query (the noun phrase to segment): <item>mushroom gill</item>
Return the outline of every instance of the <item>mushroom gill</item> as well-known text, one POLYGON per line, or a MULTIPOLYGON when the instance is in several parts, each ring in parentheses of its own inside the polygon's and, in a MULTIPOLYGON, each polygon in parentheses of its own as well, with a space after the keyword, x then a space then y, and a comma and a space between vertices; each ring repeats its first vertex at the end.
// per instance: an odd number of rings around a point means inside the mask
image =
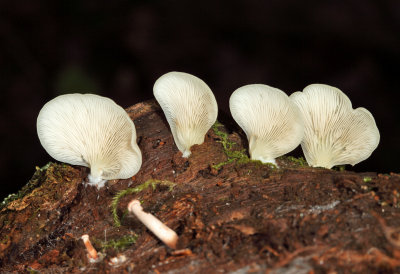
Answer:
POLYGON ((284 92, 280 90, 266 85, 258 84, 254 84, 241 87, 234 91, 230 98, 229 104, 232 115, 234 119, 246 134, 249 144, 249 152, 252 160, 259 160, 265 163, 271 163, 275 164, 275 158, 279 157, 295 149, 301 142, 303 135, 303 123, 300 111, 284 92))
POLYGON ((156 99, 162 108, 171 129, 175 143, 181 152, 183 157, 189 157, 191 153, 190 148, 195 144, 202 144, 206 133, 216 121, 218 110, 217 102, 211 90, 204 81, 190 74, 179 72, 170 72, 163 75, 155 82, 153 90, 156 99))
POLYGON ((290 97, 303 113, 305 130, 304 138, 301 144, 305 157, 309 165, 316 167, 320 167, 331 168, 336 165, 350 164, 354 165, 368 158, 379 144, 380 135, 374 119, 370 112, 364 108, 353 109, 351 102, 347 96, 340 90, 334 87, 321 84, 313 84, 304 88, 303 92, 295 92, 290 97))
POLYGON ((41 110, 37 119, 37 129, 39 140, 46 151, 56 160, 74 165, 86 166, 90 168, 89 183, 101 188, 107 180, 116 179, 126 179, 136 174, 140 168, 142 161, 141 153, 136 141, 136 132, 134 124, 124 109, 108 98, 92 94, 65 94, 57 97, 46 103, 41 110))

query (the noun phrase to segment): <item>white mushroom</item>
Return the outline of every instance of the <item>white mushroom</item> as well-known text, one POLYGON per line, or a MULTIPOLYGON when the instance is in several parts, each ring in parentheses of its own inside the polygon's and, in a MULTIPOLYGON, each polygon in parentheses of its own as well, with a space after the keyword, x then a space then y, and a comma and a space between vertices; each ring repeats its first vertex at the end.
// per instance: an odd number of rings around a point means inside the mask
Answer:
POLYGON ((178 148, 182 153, 184 157, 188 157, 191 153, 190 148, 195 144, 202 144, 206 133, 216 121, 218 110, 217 102, 211 90, 204 81, 190 74, 179 72, 170 72, 161 76, 155 83, 153 88, 155 97, 163 110, 172 132, 174 140, 178 148))
POLYGON ((301 113, 297 107, 283 91, 266 85, 258 84, 254 84, 241 87, 234 91, 230 98, 229 104, 231 113, 234 119, 246 134, 249 142, 249 152, 252 160, 259 160, 265 163, 271 163, 275 164, 275 158, 285 154, 296 148, 300 143, 303 137, 303 123, 301 113))
POLYGON ((347 96, 337 88, 321 84, 313 84, 304 88, 303 92, 295 92, 290 97, 298 106, 303 113, 305 130, 304 138, 301 144, 305 157, 309 165, 319 167, 331 168, 336 165, 350 164, 354 165, 368 158, 378 145, 380 137, 379 132, 374 119, 370 112, 364 108, 358 108, 353 110, 351 102, 347 96))
POLYGON ((162 241, 171 248, 175 249, 178 240, 178 236, 175 231, 172 230, 153 215, 149 213, 144 212, 139 200, 133 199, 128 205, 128 211, 132 212, 146 227, 150 230, 162 241))
POLYGON ((37 118, 37 130, 40 141, 45 150, 56 160, 70 164, 90 167, 89 184, 94 185, 101 188, 107 180, 118 179, 125 179, 133 176, 139 171, 142 161, 141 153, 136 141, 136 132, 134 124, 124 109, 108 98, 92 94, 68 94, 56 97, 44 105, 37 118))

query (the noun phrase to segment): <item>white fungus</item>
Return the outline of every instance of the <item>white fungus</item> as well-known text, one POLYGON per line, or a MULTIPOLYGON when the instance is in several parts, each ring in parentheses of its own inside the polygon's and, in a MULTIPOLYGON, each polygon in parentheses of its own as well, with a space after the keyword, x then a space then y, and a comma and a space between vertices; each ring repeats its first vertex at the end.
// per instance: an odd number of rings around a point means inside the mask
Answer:
POLYGON ((125 179, 133 176, 139 171, 142 161, 141 153, 136 141, 136 132, 134 124, 124 109, 108 98, 92 94, 69 94, 56 97, 44 105, 37 118, 37 130, 40 142, 46 151, 56 160, 74 165, 90 167, 89 184, 102 188, 107 180, 118 179, 125 179))
POLYGON ((170 72, 161 76, 155 83, 153 88, 155 97, 163 110, 172 132, 175 143, 184 156, 182 157, 188 157, 191 153, 190 148, 195 144, 202 144, 206 133, 216 121, 218 110, 217 102, 211 90, 204 81, 190 74, 179 72, 170 72))
POLYGON ((303 92, 295 92, 290 97, 298 106, 302 112, 304 119, 305 131, 304 138, 301 144, 305 157, 309 165, 316 167, 320 167, 331 168, 336 165, 350 164, 354 165, 368 158, 379 144, 380 135, 374 119, 370 112, 364 108, 353 109, 351 102, 347 96, 340 90, 331 86, 320 84, 313 84, 304 88, 303 92))
POLYGON ((275 164, 275 158, 285 154, 296 148, 300 143, 303 137, 303 122, 301 114, 297 107, 283 91, 266 85, 258 84, 254 84, 241 87, 234 91, 230 98, 229 103, 231 113, 234 119, 248 136, 250 158, 254 160, 259 160, 265 163, 271 163, 275 164))
POLYGON ((171 248, 175 249, 178 240, 178 236, 175 231, 171 229, 150 213, 144 212, 139 200, 133 199, 128 205, 128 211, 133 213, 138 219, 162 241, 171 248))

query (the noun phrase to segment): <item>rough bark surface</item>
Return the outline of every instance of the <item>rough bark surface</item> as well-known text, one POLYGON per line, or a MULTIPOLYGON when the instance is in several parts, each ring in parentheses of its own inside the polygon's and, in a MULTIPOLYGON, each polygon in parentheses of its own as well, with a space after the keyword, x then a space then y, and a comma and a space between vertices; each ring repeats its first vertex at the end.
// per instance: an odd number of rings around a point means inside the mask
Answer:
POLYGON ((0 269, 2 273, 32 271, 36 270, 42 273, 221 273, 326 273, 330 271, 345 272, 400 272, 400 192, 400 175, 394 174, 358 173, 307 167, 302 161, 286 157, 278 159, 279 169, 248 160, 242 151, 247 145, 245 138, 221 125, 210 129, 202 145, 194 146, 190 157, 186 160, 177 149, 163 114, 156 103, 150 100, 127 109, 136 126, 139 145, 143 154, 143 164, 139 173, 131 179, 110 181, 101 190, 85 185, 88 169, 61 164, 52 164, 38 170, 25 188, 0 206, 0 269), (169 249, 138 221, 126 211, 127 203, 134 198, 141 199, 145 211, 152 213, 179 234, 178 250, 169 249), (85 247, 80 237, 88 233, 94 246, 103 256, 99 262, 91 263, 87 257, 85 247), (121 190, 141 186, 120 199, 116 211, 122 226, 117 227, 112 213, 112 200, 121 190), (146 188, 145 181, 154 187, 146 188), (113 263, 113 257, 120 260, 113 263))

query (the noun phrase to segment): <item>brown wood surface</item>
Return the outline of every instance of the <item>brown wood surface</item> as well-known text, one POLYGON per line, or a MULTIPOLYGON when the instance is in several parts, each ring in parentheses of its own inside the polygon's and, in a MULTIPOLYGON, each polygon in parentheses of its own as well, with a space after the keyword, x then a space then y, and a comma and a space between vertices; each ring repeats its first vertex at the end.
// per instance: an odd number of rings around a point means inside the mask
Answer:
MULTIPOLYGON (((84 185, 89 169, 53 163, 47 170, 37 171, 30 183, 39 185, 24 196, 2 207, 0 211, 0 269, 2 273, 38 270, 42 273, 299 273, 395 272, 400 272, 400 209, 400 176, 396 174, 359 173, 307 167, 285 157, 278 159, 279 169, 256 162, 233 161, 217 169, 212 166, 228 160, 219 135, 212 129, 208 133, 203 144, 193 147, 191 156, 187 159, 182 158, 174 143, 163 113, 155 102, 149 101, 130 107, 127 111, 136 125, 138 140, 143 156, 143 165, 138 174, 131 179, 110 181, 100 190, 84 185), (134 198, 142 200, 144 210, 152 213, 179 234, 178 250, 169 249, 132 216, 126 213, 127 203, 134 198), (142 184, 151 179, 175 182, 173 190, 162 184, 122 198, 118 206, 118 212, 122 225, 116 228, 111 211, 112 199, 119 191, 142 184), (89 262, 80 236, 88 234, 95 248, 103 253, 103 259, 96 263, 89 262), (121 250, 103 247, 102 242, 119 239, 128 235, 138 235, 137 242, 121 250), (111 259, 121 255, 127 260, 117 265, 110 265, 111 259)), ((220 126, 220 130, 229 134, 229 140, 236 143, 231 150, 245 149, 247 145, 244 136, 220 126)))

